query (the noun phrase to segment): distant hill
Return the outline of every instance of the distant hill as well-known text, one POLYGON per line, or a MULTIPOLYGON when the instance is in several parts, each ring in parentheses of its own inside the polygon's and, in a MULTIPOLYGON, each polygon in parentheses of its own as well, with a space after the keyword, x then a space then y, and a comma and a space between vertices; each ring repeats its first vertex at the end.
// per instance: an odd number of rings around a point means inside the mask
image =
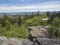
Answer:
MULTIPOLYGON (((23 15, 28 14, 29 15, 33 13, 31 12, 8 12, 5 14, 10 15, 23 15)), ((0 13, 0 15, 4 15, 4 13, 0 13)), ((38 12, 33 12, 35 14, 38 12)))

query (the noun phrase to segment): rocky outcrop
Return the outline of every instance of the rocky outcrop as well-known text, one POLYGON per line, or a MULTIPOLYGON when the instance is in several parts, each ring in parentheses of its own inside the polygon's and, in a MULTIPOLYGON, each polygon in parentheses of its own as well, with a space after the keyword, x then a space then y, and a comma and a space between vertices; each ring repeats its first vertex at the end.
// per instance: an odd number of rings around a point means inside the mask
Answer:
MULTIPOLYGON (((3 36, 4 37, 0 37, 0 45, 38 45, 38 43, 36 42, 31 41, 28 39, 16 38, 7 38, 3 36)), ((60 39, 56 39, 58 40, 54 39, 44 38, 37 38, 38 42, 39 40, 40 45, 60 45, 60 39)))
POLYGON ((37 37, 48 38, 49 37, 48 32, 49 31, 47 31, 49 26, 35 26, 37 27, 33 26, 31 27, 29 27, 29 31, 30 29, 29 33, 33 36, 39 38, 37 37))
POLYGON ((37 38, 37 39, 41 44, 42 45, 60 45, 60 39, 55 39, 43 38, 37 38))
POLYGON ((29 39, 17 38, 7 38, 3 36, 0 36, 0 45, 60 45, 60 39, 52 39, 48 38, 48 34, 47 29, 48 31, 48 26, 38 26, 36 27, 29 27, 30 31, 29 33, 31 34, 29 39), (33 40, 30 40, 31 39, 33 40))

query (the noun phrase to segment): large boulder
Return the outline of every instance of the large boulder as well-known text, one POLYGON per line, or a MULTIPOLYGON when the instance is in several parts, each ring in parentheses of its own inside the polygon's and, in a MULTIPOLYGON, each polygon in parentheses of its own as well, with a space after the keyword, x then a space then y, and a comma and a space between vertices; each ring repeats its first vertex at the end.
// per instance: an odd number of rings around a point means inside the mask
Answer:
POLYGON ((8 39, 4 36, 0 36, 0 45, 8 45, 8 39))

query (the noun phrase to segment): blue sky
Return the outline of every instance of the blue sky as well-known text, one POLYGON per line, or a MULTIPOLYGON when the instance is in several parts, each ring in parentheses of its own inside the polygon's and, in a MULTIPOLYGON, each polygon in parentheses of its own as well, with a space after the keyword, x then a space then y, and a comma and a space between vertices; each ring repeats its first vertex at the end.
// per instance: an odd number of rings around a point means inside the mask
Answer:
POLYGON ((24 12, 37 11, 60 11, 60 0, 0 0, 0 12, 24 12))

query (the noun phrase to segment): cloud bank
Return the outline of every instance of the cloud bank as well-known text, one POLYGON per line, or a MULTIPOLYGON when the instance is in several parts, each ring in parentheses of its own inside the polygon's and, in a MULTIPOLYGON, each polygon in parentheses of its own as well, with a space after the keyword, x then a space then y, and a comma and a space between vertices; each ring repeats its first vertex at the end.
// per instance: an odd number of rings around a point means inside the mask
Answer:
MULTIPOLYGON (((60 11, 60 5, 59 1, 54 1, 56 2, 51 1, 47 1, 47 2, 36 4, 27 5, 23 6, 18 5, 8 6, 4 5, 6 6, 2 5, 0 5, 0 12, 29 12, 33 11, 31 12, 36 11, 60 11)), ((20 1, 21 1, 22 0, 20 0, 20 1)), ((24 1, 25 0, 23 0, 23 1, 24 1)))

